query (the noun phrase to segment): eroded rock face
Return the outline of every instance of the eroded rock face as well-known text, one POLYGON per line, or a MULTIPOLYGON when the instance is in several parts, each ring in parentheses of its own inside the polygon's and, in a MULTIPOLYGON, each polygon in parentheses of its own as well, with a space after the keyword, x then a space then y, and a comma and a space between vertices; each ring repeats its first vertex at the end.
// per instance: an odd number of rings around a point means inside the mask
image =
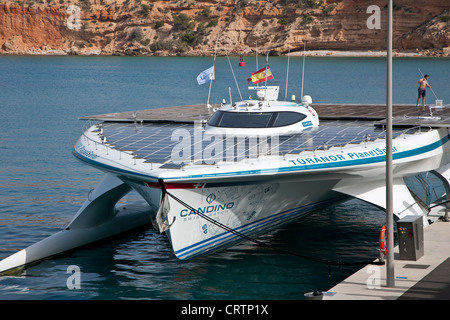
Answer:
MULTIPOLYGON (((13 54, 78 54, 175 55, 213 55, 217 43, 218 54, 252 53, 257 47, 259 52, 271 51, 275 55, 302 50, 305 41, 309 50, 342 50, 369 51, 386 50, 386 0, 271 0, 267 1, 251 0, 205 0, 201 1, 181 0, 165 1, 143 0, 49 0, 0 0, 0 53, 13 54), (381 29, 368 29, 366 21, 373 14, 366 11, 370 5, 377 5, 380 9, 381 29)), ((400 52, 417 51, 432 55, 450 55, 450 4, 448 0, 428 0, 425 4, 411 0, 404 0, 394 6, 394 49, 400 52)))

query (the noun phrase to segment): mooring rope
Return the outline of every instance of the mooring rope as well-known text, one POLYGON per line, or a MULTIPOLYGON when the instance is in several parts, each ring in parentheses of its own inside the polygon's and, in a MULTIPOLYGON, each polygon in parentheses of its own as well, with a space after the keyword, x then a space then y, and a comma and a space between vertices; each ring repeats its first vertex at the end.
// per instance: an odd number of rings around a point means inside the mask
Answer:
POLYGON ((262 247, 269 248, 276 251, 293 256, 304 259, 320 263, 328 264, 329 268, 329 275, 331 275, 331 266, 353 266, 373 264, 380 265, 384 264, 384 262, 371 260, 370 261, 350 262, 344 262, 340 260, 335 260, 333 261, 325 259, 311 257, 287 250, 273 246, 264 242, 242 233, 225 225, 201 212, 197 210, 171 193, 167 191, 167 190, 162 179, 158 179, 163 193, 163 197, 165 193, 187 209, 196 214, 202 218, 227 231, 241 238, 252 242, 262 247))

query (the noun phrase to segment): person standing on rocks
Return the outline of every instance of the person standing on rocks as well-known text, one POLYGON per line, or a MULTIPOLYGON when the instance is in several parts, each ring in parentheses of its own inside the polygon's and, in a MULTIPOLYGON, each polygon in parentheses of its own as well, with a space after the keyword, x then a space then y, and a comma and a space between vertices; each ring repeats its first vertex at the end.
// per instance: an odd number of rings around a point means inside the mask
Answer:
POLYGON ((430 84, 429 86, 427 79, 428 81, 429 76, 427 73, 425 76, 418 81, 419 85, 418 92, 418 96, 416 104, 419 110, 418 110, 420 113, 419 104, 420 98, 422 98, 422 112, 425 111, 425 101, 426 91, 426 87, 431 88, 430 84))

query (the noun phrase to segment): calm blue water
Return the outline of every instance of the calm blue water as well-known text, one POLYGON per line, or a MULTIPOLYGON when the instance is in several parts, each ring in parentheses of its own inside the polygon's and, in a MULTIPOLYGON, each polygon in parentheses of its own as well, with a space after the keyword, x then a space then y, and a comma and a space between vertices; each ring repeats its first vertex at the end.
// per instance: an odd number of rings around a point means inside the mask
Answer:
MULTIPOLYGON (((103 174, 77 161, 72 155, 72 148, 81 133, 83 123, 78 117, 87 115, 206 102, 209 85, 198 86, 195 79, 198 74, 212 65, 212 58, 62 57, 0 57, 0 259, 5 257, 58 231, 71 219, 103 174)), ((144 229, 123 237, 32 266, 20 275, 0 277, 0 299, 303 299, 305 292, 328 289, 358 269, 354 267, 332 268, 330 277, 327 265, 298 258, 247 243, 214 255, 181 262, 173 256, 167 238, 151 229, 144 229), (78 265, 81 270, 81 289, 69 290, 66 285, 69 265, 78 265)), ((271 245, 316 258, 354 262, 376 258, 379 230, 384 221, 384 212, 359 201, 353 200, 314 214, 263 237, 271 245)), ((327 58, 306 59, 304 93, 312 96, 314 102, 329 103, 385 103, 385 60, 377 58, 327 58)), ((410 103, 414 109, 420 70, 431 75, 429 81, 436 95, 446 103, 450 103, 450 59, 394 59, 394 103, 410 103)), ((240 98, 226 58, 217 58, 217 85, 212 90, 211 101, 229 100, 228 87, 232 92, 233 100, 240 98)), ((243 98, 253 93, 246 89, 246 79, 256 68, 253 58, 246 58, 246 68, 238 68, 238 58, 230 58, 243 98)), ((302 58, 290 58, 288 98, 293 94, 300 98, 302 58)), ((270 58, 270 66, 275 78, 270 84, 280 86, 280 98, 285 96, 286 58, 270 58)), ((428 90, 428 101, 435 101, 432 92, 428 90)), ((262 57, 259 66, 264 64, 262 57)))

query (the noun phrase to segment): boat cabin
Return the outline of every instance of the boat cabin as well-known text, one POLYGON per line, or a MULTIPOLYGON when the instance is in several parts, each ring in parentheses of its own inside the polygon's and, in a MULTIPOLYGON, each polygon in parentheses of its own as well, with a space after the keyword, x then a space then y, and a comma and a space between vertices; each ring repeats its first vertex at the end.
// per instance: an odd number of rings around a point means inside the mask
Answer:
POLYGON ((263 87, 251 87, 248 89, 257 91, 258 100, 246 100, 228 104, 223 104, 208 121, 205 128, 207 132, 214 133, 230 133, 234 135, 259 135, 297 133, 311 127, 315 127, 319 125, 319 119, 314 109, 308 105, 311 103, 311 98, 307 97, 299 104, 294 101, 278 101, 279 86, 265 86, 263 87))

